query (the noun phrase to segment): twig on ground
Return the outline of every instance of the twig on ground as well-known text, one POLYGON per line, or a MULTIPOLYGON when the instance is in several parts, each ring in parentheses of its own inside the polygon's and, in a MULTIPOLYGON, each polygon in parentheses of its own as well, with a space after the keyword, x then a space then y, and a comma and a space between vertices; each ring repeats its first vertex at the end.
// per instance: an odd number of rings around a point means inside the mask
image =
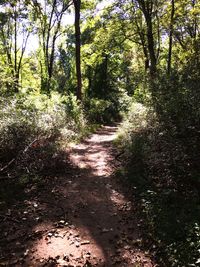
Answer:
POLYGON ((37 138, 36 138, 23 150, 22 154, 26 153, 33 144, 41 138, 39 137, 37 138))
POLYGON ((9 163, 2 168, 0 169, 0 173, 1 172, 8 168, 16 159, 17 158, 13 158, 9 163))
POLYGON ((36 138, 25 148, 25 149, 14 158, 7 164, 3 167, 0 169, 0 172, 2 172, 6 169, 15 161, 16 161, 16 160, 20 155, 21 154, 25 154, 34 143, 40 139, 40 137, 36 138))

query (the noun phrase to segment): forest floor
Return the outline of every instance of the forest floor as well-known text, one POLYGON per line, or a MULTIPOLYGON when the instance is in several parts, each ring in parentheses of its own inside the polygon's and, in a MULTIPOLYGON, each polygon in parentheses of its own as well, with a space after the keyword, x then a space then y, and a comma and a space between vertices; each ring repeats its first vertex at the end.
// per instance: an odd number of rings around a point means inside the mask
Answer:
POLYGON ((9 203, 0 210, 0 266, 56 266, 87 267, 91 266, 108 267, 114 266, 119 267, 149 267, 158 266, 147 250, 141 244, 142 233, 140 227, 141 221, 137 214, 137 204, 134 198, 134 192, 120 178, 115 175, 115 171, 119 168, 121 163, 116 159, 118 152, 112 143, 116 136, 117 126, 104 126, 81 143, 76 145, 72 145, 66 149, 66 154, 62 157, 65 164, 61 165, 65 170, 52 173, 51 177, 46 177, 37 185, 33 183, 24 189, 23 197, 9 203))

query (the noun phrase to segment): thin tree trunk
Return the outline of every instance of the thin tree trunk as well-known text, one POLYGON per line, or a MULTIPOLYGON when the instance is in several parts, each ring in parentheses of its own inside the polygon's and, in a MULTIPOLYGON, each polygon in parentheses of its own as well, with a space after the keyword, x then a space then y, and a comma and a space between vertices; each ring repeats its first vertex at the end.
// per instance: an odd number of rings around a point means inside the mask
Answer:
MULTIPOLYGON (((30 32, 28 32, 26 36, 23 40, 22 48, 20 49, 22 49, 21 54, 19 58, 19 61, 17 67, 17 72, 18 80, 19 82, 20 72, 22 68, 22 62, 23 58, 26 48, 29 36, 30 36, 30 32)), ((22 75, 21 77, 21 85, 22 83, 22 75)))
POLYGON ((171 0, 171 18, 170 25, 169 40, 168 58, 167 67, 167 72, 168 76, 170 75, 171 71, 171 62, 172 54, 173 38, 173 27, 174 17, 175 9, 174 0, 171 0))
POLYGON ((141 42, 144 56, 145 59, 144 64, 145 71, 146 73, 149 68, 149 58, 148 51, 145 40, 144 32, 140 30, 140 28, 137 22, 137 19, 135 22, 137 27, 138 33, 140 37, 141 42))
POLYGON ((151 77, 154 77, 157 70, 157 60, 155 50, 154 38, 152 21, 153 7, 153 0, 149 1, 141 0, 137 0, 139 4, 145 18, 146 25, 147 29, 147 39, 148 49, 150 61, 150 73, 151 77))
POLYGON ((52 49, 51 47, 50 57, 48 59, 48 69, 49 83, 49 87, 51 83, 51 79, 53 75, 54 64, 55 50, 56 39, 58 38, 58 34, 60 29, 62 17, 62 14, 61 14, 59 19, 57 23, 57 27, 53 36, 52 45, 51 43, 52 49))
POLYGON ((77 90, 76 95, 77 93, 77 99, 82 100, 82 87, 81 62, 81 41, 80 24, 80 16, 81 0, 73 0, 74 4, 75 12, 75 30, 76 48, 76 67, 77 85, 77 90))
POLYGON ((19 78, 17 67, 17 11, 15 6, 14 13, 14 63, 15 79, 15 84, 14 86, 15 92, 18 92, 18 88, 19 78))
POLYGON ((105 68, 104 72, 105 74, 105 89, 103 90, 107 89, 108 85, 108 54, 105 54, 105 66, 104 64, 105 68))
POLYGON ((149 61, 148 50, 145 43, 144 39, 141 38, 142 45, 144 57, 145 57, 144 68, 145 66, 145 71, 146 73, 149 68, 149 61))
POLYGON ((148 16, 146 17, 147 29, 148 46, 148 47, 150 59, 150 72, 153 77, 156 72, 156 66, 157 62, 155 52, 154 42, 153 31, 151 18, 148 16))

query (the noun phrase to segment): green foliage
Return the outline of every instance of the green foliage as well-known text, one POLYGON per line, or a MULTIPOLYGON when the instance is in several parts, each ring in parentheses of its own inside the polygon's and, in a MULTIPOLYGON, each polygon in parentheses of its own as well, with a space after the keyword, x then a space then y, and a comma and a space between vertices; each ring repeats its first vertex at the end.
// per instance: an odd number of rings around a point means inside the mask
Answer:
POLYGON ((94 123, 94 122, 101 123, 110 122, 112 119, 112 114, 109 112, 112 108, 112 104, 109 100, 97 99, 93 98, 88 100, 85 103, 85 109, 89 120, 94 123))
POLYGON ((64 98, 64 102, 67 114, 69 114, 70 118, 72 118, 75 123, 76 123, 76 127, 79 129, 83 128, 86 122, 84 118, 84 116, 82 108, 80 104, 81 103, 78 103, 76 96, 71 93, 66 97, 64 98))
POLYGON ((4 204, 20 200, 24 198, 24 188, 33 183, 37 186, 44 182, 44 177, 54 175, 63 174, 67 171, 66 152, 66 148, 70 142, 79 140, 93 129, 88 126, 80 104, 76 101, 76 97, 72 95, 67 96, 63 96, 53 91, 50 96, 43 94, 16 94, 15 97, 0 97, 0 107, 1 109, 0 116, 0 177, 2 186, 0 190, 0 202, 4 204))
POLYGON ((140 142, 138 139, 138 135, 139 137, 140 133, 144 133, 151 124, 153 128, 153 121, 155 121, 155 116, 152 111, 150 113, 149 109, 142 104, 141 103, 133 102, 129 108, 129 109, 123 120, 123 121, 119 130, 118 139, 119 137, 119 142, 122 147, 127 153, 131 153, 131 154, 136 152, 134 148, 132 148, 138 146, 137 151, 139 154, 141 149, 140 145, 140 142))
MULTIPOLYGON (((186 126, 180 122, 179 114, 173 121, 169 119, 171 114, 180 108, 174 105, 179 102, 172 97, 164 101, 161 107, 166 116, 162 116, 161 109, 159 112, 147 107, 140 103, 133 103, 123 121, 119 130, 118 145, 123 152, 123 160, 128 164, 124 167, 123 174, 124 178, 128 178, 134 188, 139 206, 138 212, 142 218, 142 226, 148 248, 152 241, 155 247, 151 249, 151 253, 155 255, 161 265, 168 266, 198 266, 199 262, 199 228, 198 219, 200 215, 199 200, 199 172, 194 159, 199 157, 197 144, 199 139, 196 131, 192 128, 192 139, 188 131, 188 125, 191 125, 192 121, 188 124, 186 119, 189 117, 195 119, 196 115, 191 109, 189 114, 184 113, 186 126)), ((187 102, 188 110, 191 102, 187 102)))
POLYGON ((186 73, 176 74, 176 75, 170 79, 163 77, 155 84, 155 92, 153 92, 153 104, 155 107, 160 120, 169 130, 173 130, 174 134, 187 136, 186 135, 191 133, 191 131, 198 131, 197 127, 198 127, 200 120, 200 107, 199 103, 200 99, 200 95, 198 89, 199 78, 192 77, 192 72, 189 77, 187 74, 187 79, 185 80, 186 73))
POLYGON ((6 67, 1 65, 0 68, 0 95, 9 95, 13 94, 13 89, 15 84, 12 76, 11 71, 9 67, 6 67))
MULTIPOLYGON (((173 190, 169 188, 157 188, 151 184, 146 182, 145 186, 141 187, 137 191, 137 195, 140 200, 140 204, 144 221, 144 227, 146 227, 146 234, 150 240, 154 240, 156 255, 161 264, 164 264, 168 266, 198 266, 199 254, 199 226, 198 219, 200 215, 200 211, 198 201, 198 195, 194 193, 180 191, 176 189, 173 190)), ((134 185, 136 181, 132 176, 134 185)))
POLYGON ((52 93, 50 98, 46 95, 35 94, 24 96, 23 95, 13 98, 1 98, 0 105, 1 105, 0 122, 0 156, 2 163, 17 156, 20 151, 22 151, 35 139, 61 138, 63 133, 66 141, 81 135, 81 130, 83 130, 86 124, 81 108, 78 104, 74 96, 64 97, 56 93, 52 93))
POLYGON ((131 97, 128 96, 125 90, 121 89, 122 90, 118 89, 118 92, 110 92, 106 95, 106 99, 96 98, 90 98, 86 99, 84 105, 86 113, 88 117, 89 121, 93 122, 102 123, 107 123, 115 121, 121 119, 122 115, 127 111, 129 106, 131 102, 131 97))

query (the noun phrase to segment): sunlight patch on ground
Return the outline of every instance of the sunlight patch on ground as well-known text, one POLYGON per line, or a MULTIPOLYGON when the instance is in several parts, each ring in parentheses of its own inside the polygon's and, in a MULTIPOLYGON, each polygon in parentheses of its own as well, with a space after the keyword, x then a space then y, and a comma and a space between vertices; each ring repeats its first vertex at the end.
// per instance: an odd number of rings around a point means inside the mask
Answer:
MULTIPOLYGON (((59 261, 65 260, 65 262, 68 257, 71 265, 72 262, 73 264, 81 262, 88 259, 90 260, 97 259, 101 262, 105 262, 105 257, 103 251, 96 241, 91 237, 89 231, 83 227, 76 228, 71 226, 62 228, 52 228, 48 223, 45 227, 50 230, 43 234, 42 238, 36 241, 32 249, 33 253, 33 258, 31 259, 35 265, 35 260, 41 263, 44 262, 50 258, 55 258, 59 261)), ((44 224, 37 227, 37 231, 44 228, 44 224)))
POLYGON ((117 137, 113 134, 114 135, 105 135, 99 136, 97 133, 95 136, 95 134, 89 139, 88 140, 88 141, 93 142, 99 143, 104 142, 111 142, 117 137))
POLYGON ((111 193, 110 198, 111 200, 114 204, 119 205, 123 205, 127 203, 127 199, 125 198, 123 194, 120 193, 115 190, 111 190, 110 195, 111 193))
POLYGON ((92 170, 92 174, 96 176, 109 176, 112 172, 112 168, 110 165, 110 161, 111 163, 113 159, 108 150, 106 146, 106 145, 112 142, 116 137, 116 135, 112 127, 106 126, 108 127, 104 127, 104 131, 100 130, 97 134, 91 135, 93 136, 87 139, 86 138, 86 143, 80 144, 76 144, 71 145, 71 149, 70 158, 71 162, 80 168, 87 168, 91 170, 92 170), (106 133, 103 132, 106 130, 110 130, 110 132, 106 133))
POLYGON ((103 149, 98 147, 96 152, 94 146, 94 151, 90 150, 90 151, 85 150, 82 155, 80 154, 71 154, 70 159, 73 163, 74 164, 80 168, 85 168, 90 169, 92 170, 92 174, 96 176, 106 176, 110 175, 111 168, 108 163, 109 157, 109 155, 105 152, 107 151, 99 151, 103 149))

